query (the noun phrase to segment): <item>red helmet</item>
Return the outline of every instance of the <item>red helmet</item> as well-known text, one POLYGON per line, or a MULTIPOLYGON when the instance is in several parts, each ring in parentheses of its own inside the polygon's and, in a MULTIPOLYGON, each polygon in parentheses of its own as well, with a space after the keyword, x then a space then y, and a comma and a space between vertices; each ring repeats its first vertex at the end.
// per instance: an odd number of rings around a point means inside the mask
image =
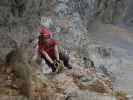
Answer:
POLYGON ((51 33, 49 32, 48 28, 44 27, 43 27, 40 32, 40 36, 41 35, 45 37, 49 37, 51 33))

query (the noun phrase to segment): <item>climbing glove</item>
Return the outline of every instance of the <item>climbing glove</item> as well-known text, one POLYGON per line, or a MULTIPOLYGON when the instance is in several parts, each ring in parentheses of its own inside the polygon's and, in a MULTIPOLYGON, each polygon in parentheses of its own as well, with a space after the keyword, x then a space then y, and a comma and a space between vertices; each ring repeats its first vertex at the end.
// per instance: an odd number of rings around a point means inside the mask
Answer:
POLYGON ((55 60, 54 63, 55 68, 56 66, 56 72, 59 73, 63 71, 64 69, 64 65, 63 61, 59 60, 55 60))

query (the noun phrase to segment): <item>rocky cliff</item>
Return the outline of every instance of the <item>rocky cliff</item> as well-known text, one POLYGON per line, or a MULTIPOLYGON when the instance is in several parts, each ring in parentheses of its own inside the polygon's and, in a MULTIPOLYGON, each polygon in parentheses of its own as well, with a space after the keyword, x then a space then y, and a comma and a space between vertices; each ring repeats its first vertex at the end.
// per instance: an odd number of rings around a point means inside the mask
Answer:
POLYGON ((8 54, 6 59, 6 63, 1 65, 0 76, 1 74, 0 85, 0 90, 1 90, 0 94, 0 98, 6 100, 12 99, 13 100, 128 100, 129 98, 126 92, 122 91, 117 91, 113 89, 113 87, 111 79, 104 74, 103 73, 95 72, 94 68, 75 67, 71 70, 67 70, 67 68, 64 72, 60 73, 54 73, 44 74, 41 70, 40 66, 36 63, 31 58, 33 55, 32 50, 29 48, 17 48, 19 49, 15 49, 8 54))
MULTIPOLYGON (((2 46, 0 47, 8 47, 10 48, 22 45, 24 45, 28 44, 29 40, 36 36, 37 36, 37 34, 40 22, 40 18, 43 16, 47 16, 52 19, 54 23, 53 27, 55 32, 65 33, 67 34, 68 33, 72 35, 73 36, 71 37, 76 39, 71 39, 71 43, 72 42, 77 40, 77 45, 82 38, 78 35, 82 35, 82 33, 86 33, 85 38, 87 34, 87 29, 91 22, 96 21, 94 20, 99 19, 106 23, 112 23, 122 19, 125 13, 126 5, 126 1, 122 0, 116 1, 118 0, 107 0, 109 1, 103 0, 70 0, 72 1, 66 0, 51 0, 53 1, 45 0, 38 0, 40 1, 32 0, 22 0, 22 2, 15 0, 3 0, 1 1, 0 2, 0 10, 1 8, 0 17, 0 22, 1 28, 0 32, 2 33, 1 38, 5 37, 4 38, 1 44, 2 46), (10 41, 10 45, 9 43, 5 44, 4 40, 6 40, 10 41)), ((66 37, 69 36, 68 34, 66 37)), ((62 37, 65 38, 65 36, 62 37)), ((84 36, 81 37, 84 38, 84 36)))
MULTIPOLYGON (((131 51, 133 50, 132 45, 133 41, 132 40, 133 37, 131 32, 123 28, 128 27, 128 23, 132 23, 131 16, 132 4, 132 0, 71 0, 21 0, 21 2, 18 0, 1 0, 0 3, 0 48, 1 46, 0 53, 0 61, 2 64, 5 63, 5 58, 8 53, 13 49, 19 47, 24 47, 28 48, 29 47, 33 48, 34 44, 34 39, 36 39, 38 35, 39 28, 41 27, 40 21, 42 17, 46 17, 52 20, 50 27, 49 26, 50 30, 55 32, 57 34, 53 34, 53 38, 55 38, 62 41, 64 49, 66 49, 70 55, 72 59, 71 60, 72 65, 77 68, 82 67, 91 67, 91 62, 93 62, 98 72, 103 73, 107 78, 108 76, 113 83, 112 86, 116 89, 124 90, 129 93, 133 95, 132 85, 133 81, 131 77, 133 69, 132 68, 132 59, 133 57, 131 51), (122 25, 122 28, 118 27, 119 24, 122 25), (129 79, 130 83, 127 82, 129 79)), ((72 96, 66 100, 74 100, 78 98, 81 100, 87 99, 79 95, 80 93, 86 96, 91 95, 89 96, 97 95, 95 94, 81 91, 76 93, 75 94, 76 90, 74 90, 74 94, 72 94, 77 96, 76 97, 72 96)), ((110 100, 116 100, 112 96, 110 100)), ((73 77, 69 77, 70 80, 73 77)), ((121 100, 126 100, 125 98, 121 100)))

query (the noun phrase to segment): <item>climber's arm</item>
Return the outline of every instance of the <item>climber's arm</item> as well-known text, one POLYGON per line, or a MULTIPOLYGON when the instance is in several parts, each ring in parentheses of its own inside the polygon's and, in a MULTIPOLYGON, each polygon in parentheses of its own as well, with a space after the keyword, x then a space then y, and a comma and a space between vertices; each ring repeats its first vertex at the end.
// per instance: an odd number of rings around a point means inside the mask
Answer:
POLYGON ((56 60, 59 60, 59 54, 58 45, 55 45, 54 50, 55 50, 55 54, 56 60))
POLYGON ((42 53, 51 64, 55 63, 54 62, 45 50, 43 50, 42 53))

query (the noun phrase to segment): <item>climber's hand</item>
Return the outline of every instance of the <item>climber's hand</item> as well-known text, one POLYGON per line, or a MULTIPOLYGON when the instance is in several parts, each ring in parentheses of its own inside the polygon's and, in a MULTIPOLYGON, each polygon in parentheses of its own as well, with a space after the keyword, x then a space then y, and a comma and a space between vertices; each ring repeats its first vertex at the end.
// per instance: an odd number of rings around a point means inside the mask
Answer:
POLYGON ((57 60, 54 60, 53 64, 55 68, 57 68, 59 63, 57 60))
POLYGON ((56 58, 55 62, 58 63, 56 62, 60 63, 61 61, 62 60, 57 60, 56 58))
POLYGON ((64 65, 62 61, 60 60, 55 60, 54 63, 55 68, 56 67, 57 74, 58 73, 64 70, 64 65))

